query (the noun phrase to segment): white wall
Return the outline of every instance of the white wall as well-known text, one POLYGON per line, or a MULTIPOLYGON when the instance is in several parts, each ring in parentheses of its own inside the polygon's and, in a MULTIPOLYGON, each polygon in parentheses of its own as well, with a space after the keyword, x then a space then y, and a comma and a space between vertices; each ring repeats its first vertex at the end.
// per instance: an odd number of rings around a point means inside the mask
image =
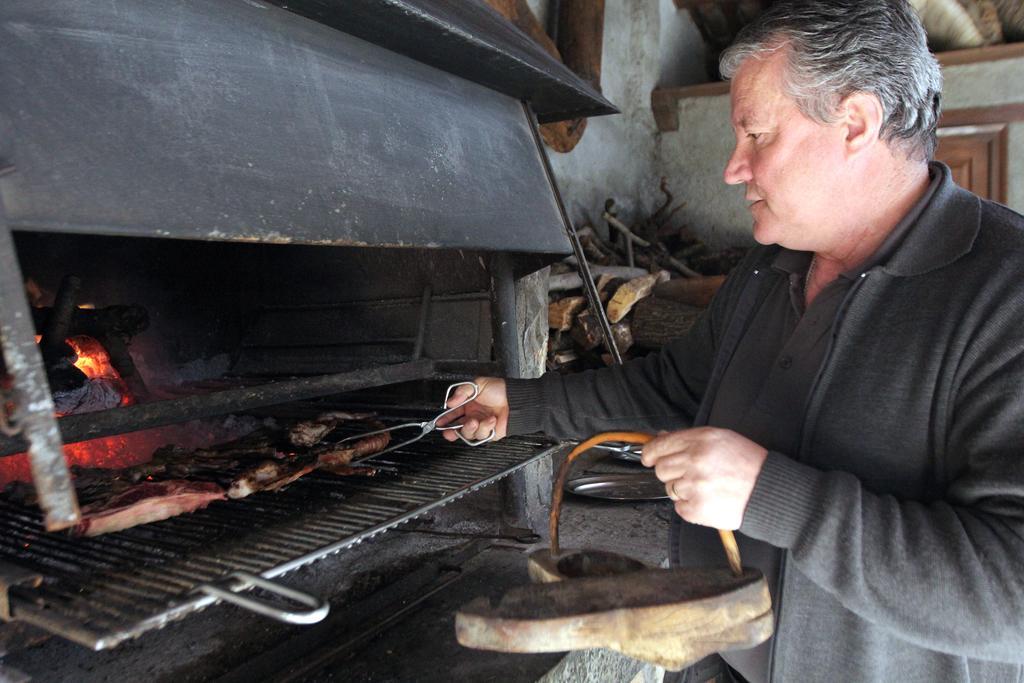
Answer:
MULTIPOLYGON (((680 213, 695 232, 713 243, 750 243, 750 218, 743 199, 744 188, 726 186, 720 178, 732 146, 732 139, 729 127, 729 96, 723 96, 699 97, 681 101, 679 107, 680 125, 678 131, 660 134, 658 145, 658 172, 671 178, 681 197, 688 199, 688 206, 680 213)), ((944 109, 955 109, 1024 102, 1024 58, 955 66, 944 69, 944 109)), ((1024 214, 1024 123, 1014 123, 1009 127, 1008 206, 1024 214)))
MULTIPOLYGON (((670 44, 675 55, 682 45, 703 54, 700 39, 686 12, 678 12, 671 0, 606 0, 601 84, 604 96, 622 111, 617 115, 591 118, 580 142, 573 151, 563 154, 548 149, 554 172, 571 218, 578 225, 587 219, 599 222, 606 198, 614 198, 622 217, 628 220, 649 215, 664 199, 658 188, 661 174, 657 160, 657 130, 650 107, 650 94, 655 86, 667 80, 662 74, 663 44, 670 44)), ((677 82, 698 82, 705 79, 702 58, 693 65, 688 60, 665 59, 670 79, 692 79, 677 82)), ((543 24, 546 20, 547 0, 529 0, 529 4, 543 24)))

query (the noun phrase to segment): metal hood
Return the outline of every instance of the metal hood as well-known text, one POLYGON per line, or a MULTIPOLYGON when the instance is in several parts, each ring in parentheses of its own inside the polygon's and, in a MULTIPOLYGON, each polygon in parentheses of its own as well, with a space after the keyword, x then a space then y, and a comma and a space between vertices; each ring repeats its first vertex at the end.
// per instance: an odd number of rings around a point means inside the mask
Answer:
MULTIPOLYGON (((474 38, 456 19, 459 13, 404 12, 411 19, 445 29, 423 40, 445 62, 442 34, 456 37, 462 53, 495 54, 484 73, 515 57, 534 77, 513 79, 499 91, 274 6, 250 0, 110 0, 103 2, 9 0, 0 5, 0 194, 11 229, 196 239, 346 245, 442 247, 562 254, 570 251, 556 199, 520 97, 538 100, 549 114, 559 110, 558 83, 569 83, 556 61, 547 73, 531 51, 517 53, 506 40, 474 38)), ((382 2, 371 26, 408 3, 382 2)), ((478 5, 467 14, 486 23, 498 15, 478 5)), ((587 88, 564 84, 568 99, 577 101, 587 88)), ((467 75, 483 82, 491 78, 475 67, 467 75)))

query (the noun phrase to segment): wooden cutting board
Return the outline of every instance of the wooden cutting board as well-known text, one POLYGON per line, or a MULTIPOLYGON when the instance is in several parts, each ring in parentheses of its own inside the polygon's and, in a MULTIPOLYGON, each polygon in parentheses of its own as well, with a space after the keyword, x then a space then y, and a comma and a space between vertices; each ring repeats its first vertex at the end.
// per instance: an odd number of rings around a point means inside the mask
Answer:
POLYGON ((644 569, 624 575, 583 578, 522 586, 508 591, 496 606, 483 597, 465 605, 456 615, 456 633, 459 644, 472 648, 505 652, 538 653, 605 647, 676 671, 716 651, 753 647, 770 637, 774 626, 767 582, 760 572, 747 569, 738 577, 726 569, 669 569, 644 569))

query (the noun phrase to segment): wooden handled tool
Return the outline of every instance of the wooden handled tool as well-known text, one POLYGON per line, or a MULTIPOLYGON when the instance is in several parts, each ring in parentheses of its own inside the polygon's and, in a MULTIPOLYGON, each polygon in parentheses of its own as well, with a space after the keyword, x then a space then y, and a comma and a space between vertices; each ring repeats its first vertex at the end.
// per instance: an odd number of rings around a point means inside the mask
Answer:
POLYGON ((529 555, 528 567, 533 584, 509 589, 496 604, 490 596, 480 596, 457 611, 455 623, 457 641, 466 647, 503 652, 555 652, 603 647, 677 671, 711 653, 752 647, 771 637, 774 622, 768 585, 762 573, 752 568, 741 570, 740 557, 732 531, 719 531, 731 567, 655 569, 633 559, 609 551, 585 550, 558 552, 558 521, 564 483, 574 460, 592 446, 609 441, 645 444, 655 437, 637 432, 612 432, 595 435, 572 450, 561 467, 555 486, 550 520, 551 548, 538 549, 529 555))
MULTIPOLYGON (((622 442, 636 444, 645 444, 653 439, 653 435, 640 432, 605 432, 594 435, 573 449, 562 464, 554 485, 551 511, 549 521, 549 527, 551 542, 551 554, 557 556, 559 552, 558 529, 564 486, 573 462, 584 452, 606 442, 622 442)), ((737 577, 743 574, 740 552, 733 532, 729 530, 718 530, 730 568, 737 577)))

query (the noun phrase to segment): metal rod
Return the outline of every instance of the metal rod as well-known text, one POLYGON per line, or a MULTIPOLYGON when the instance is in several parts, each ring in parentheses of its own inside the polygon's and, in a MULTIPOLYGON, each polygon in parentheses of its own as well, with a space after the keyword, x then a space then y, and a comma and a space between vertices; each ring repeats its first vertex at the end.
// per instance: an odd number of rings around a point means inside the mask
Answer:
POLYGON ((64 455, 60 435, 54 415, 54 404, 43 366, 41 354, 35 340, 33 321, 25 295, 23 275, 16 254, 12 235, 6 220, 3 204, 0 199, 0 346, 7 370, 13 377, 14 420, 21 433, 14 437, 2 435, 0 442, 18 443, 18 451, 28 451, 32 475, 40 507, 44 512, 46 529, 52 531, 72 526, 80 520, 78 503, 64 455))
MULTIPOLYGON (((261 407, 430 377, 434 367, 430 359, 409 362, 342 373, 268 383, 257 386, 236 388, 209 394, 153 403, 132 405, 99 412, 67 416, 56 422, 65 444, 114 434, 118 434, 261 407)), ((25 451, 26 441, 19 437, 0 438, 0 456, 25 451)), ((50 407, 48 415, 52 418, 52 401, 47 397, 50 407)), ((59 448, 60 464, 64 466, 63 453, 59 448)))
POLYGON ((429 318, 432 293, 432 288, 428 285, 424 289, 421 302, 420 315, 418 329, 412 356, 413 360, 417 360, 421 358, 424 350, 426 334, 429 322, 429 318))
POLYGON ((512 261, 509 255, 502 252, 493 255, 489 260, 493 310, 492 321, 493 333, 496 346, 497 357, 504 369, 504 376, 517 378, 522 376, 520 358, 520 342, 517 332, 521 327, 517 322, 515 283, 512 261))
POLYGON ((617 365, 621 365, 623 361, 612 334, 610 323, 601 302, 579 237, 566 211, 545 150, 537 128, 537 121, 529 107, 528 103, 524 101, 522 106, 534 138, 535 144, 549 184, 553 192, 561 219, 576 258, 578 267, 590 308, 598 319, 606 347, 617 365))
MULTIPOLYGON (((300 311, 329 310, 338 308, 357 307, 361 308, 369 306, 377 308, 393 306, 410 306, 422 303, 422 297, 406 297, 404 298, 363 300, 347 302, 340 302, 324 304, 270 305, 263 305, 258 308, 258 312, 287 311, 300 311)), ((486 301, 490 298, 488 292, 475 292, 448 294, 437 294, 432 296, 432 302, 451 302, 486 301)))

